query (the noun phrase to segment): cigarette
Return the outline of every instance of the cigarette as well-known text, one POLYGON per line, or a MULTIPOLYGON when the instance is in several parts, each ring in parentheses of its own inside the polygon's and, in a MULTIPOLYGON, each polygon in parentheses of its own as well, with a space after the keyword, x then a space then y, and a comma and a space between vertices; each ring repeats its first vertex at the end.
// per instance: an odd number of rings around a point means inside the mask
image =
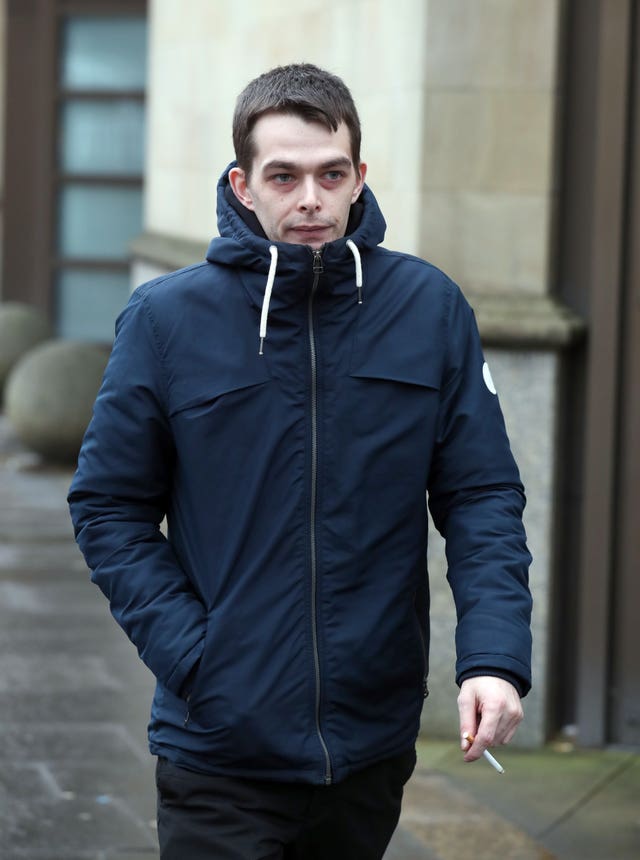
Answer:
POLYGON ((483 753, 484 758, 490 763, 498 773, 502 774, 506 773, 503 767, 489 751, 485 749, 483 753))
MULTIPOLYGON (((503 767, 489 751, 485 749, 483 752, 483 756, 492 767, 499 773, 504 774, 505 771, 503 767)), ((467 740, 471 743, 473 743, 475 739, 473 735, 466 731, 463 735, 463 739, 467 740)))

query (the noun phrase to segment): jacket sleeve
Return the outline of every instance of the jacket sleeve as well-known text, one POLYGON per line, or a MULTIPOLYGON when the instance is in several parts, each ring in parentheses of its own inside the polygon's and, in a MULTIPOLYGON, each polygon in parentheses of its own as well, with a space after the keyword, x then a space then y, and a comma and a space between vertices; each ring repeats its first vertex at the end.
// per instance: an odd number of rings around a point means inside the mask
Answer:
POLYGON ((140 656, 161 683, 177 695, 201 653, 206 625, 205 611, 161 529, 171 485, 174 453, 167 413, 166 386, 161 358, 161 347, 143 288, 137 291, 117 321, 114 346, 94 408, 93 417, 85 435, 68 497, 76 538, 92 574, 92 579, 108 598, 112 614, 135 645, 140 656))
POLYGON ((456 678, 458 684, 471 675, 490 674, 512 679, 524 696, 531 686, 531 597, 528 585, 528 568, 531 561, 522 520, 525 498, 517 467, 511 452, 499 403, 484 357, 473 312, 457 287, 450 282, 445 327, 447 342, 446 359, 443 374, 436 444, 429 477, 429 505, 435 525, 445 539, 449 581, 457 611, 456 646, 457 655, 456 678))

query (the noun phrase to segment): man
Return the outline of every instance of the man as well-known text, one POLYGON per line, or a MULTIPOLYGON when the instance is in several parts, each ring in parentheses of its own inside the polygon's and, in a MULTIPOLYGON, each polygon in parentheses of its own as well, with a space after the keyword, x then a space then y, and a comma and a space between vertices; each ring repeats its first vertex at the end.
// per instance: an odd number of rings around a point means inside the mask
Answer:
POLYGON ((448 574, 457 608, 457 668, 461 744, 466 761, 476 760, 487 746, 509 742, 522 716, 520 699, 530 688, 528 553, 521 519, 524 495, 471 311, 455 284, 427 262, 380 248, 385 226, 360 159, 360 125, 351 95, 341 80, 309 64, 274 69, 250 83, 239 97, 233 123, 237 162, 225 171, 217 188, 220 237, 211 241, 206 261, 141 286, 118 320, 116 340, 69 495, 78 540, 97 584, 158 682, 149 726, 150 750, 158 756, 159 836, 163 860, 211 858, 380 858, 398 821, 403 786, 415 765, 415 744, 428 672, 427 489, 432 517, 447 541, 448 574), (166 514, 168 538, 159 530, 166 514))

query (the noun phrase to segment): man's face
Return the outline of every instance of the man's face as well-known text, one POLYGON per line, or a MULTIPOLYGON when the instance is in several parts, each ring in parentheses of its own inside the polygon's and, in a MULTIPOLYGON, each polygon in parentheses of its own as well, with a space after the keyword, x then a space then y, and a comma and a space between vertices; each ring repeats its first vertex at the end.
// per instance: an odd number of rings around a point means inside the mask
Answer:
POLYGON ((351 154, 350 135, 344 122, 335 132, 316 122, 307 122, 295 115, 268 113, 258 119, 253 129, 255 152, 250 177, 239 167, 231 169, 229 177, 233 191, 242 204, 255 213, 268 238, 273 241, 308 245, 315 249, 345 235, 350 206, 360 194, 366 174, 366 165, 354 166, 351 154))

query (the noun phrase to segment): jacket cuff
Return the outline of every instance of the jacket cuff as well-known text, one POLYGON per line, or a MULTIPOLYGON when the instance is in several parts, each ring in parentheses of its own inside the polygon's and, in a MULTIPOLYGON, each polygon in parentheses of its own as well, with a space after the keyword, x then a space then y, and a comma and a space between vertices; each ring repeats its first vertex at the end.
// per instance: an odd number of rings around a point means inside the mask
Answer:
POLYGON ((456 679, 456 683, 460 687, 465 680, 475 677, 486 677, 486 676, 499 678, 508 682, 516 689, 520 698, 524 698, 529 691, 530 686, 521 677, 506 670, 480 667, 467 670, 459 675, 456 679))

